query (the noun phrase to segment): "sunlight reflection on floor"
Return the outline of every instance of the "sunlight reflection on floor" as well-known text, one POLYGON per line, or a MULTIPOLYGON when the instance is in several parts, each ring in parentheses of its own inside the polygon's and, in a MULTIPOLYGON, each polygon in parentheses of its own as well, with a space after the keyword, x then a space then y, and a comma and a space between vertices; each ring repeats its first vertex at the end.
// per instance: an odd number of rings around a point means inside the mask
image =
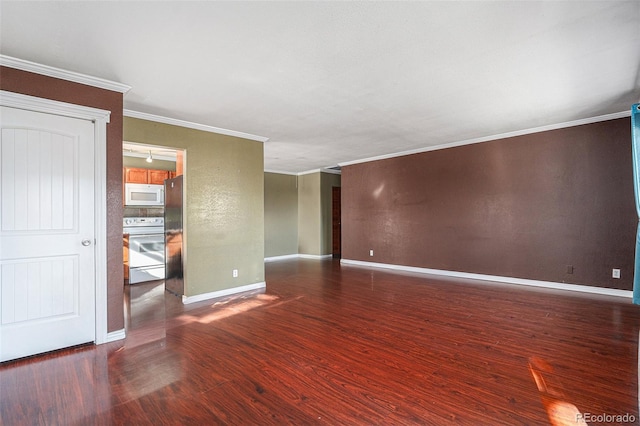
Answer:
POLYGON ((582 414, 576 406, 569 402, 565 401, 566 398, 560 382, 554 376, 553 367, 543 359, 536 357, 531 357, 529 364, 529 368, 534 380, 541 395, 542 402, 546 410, 551 426, 558 426, 581 425, 587 425, 582 414))
POLYGON ((264 294, 260 294, 251 299, 236 303, 232 300, 214 303, 212 307, 215 311, 203 316, 182 315, 177 318, 184 323, 191 323, 196 322, 206 324, 251 310, 269 304, 278 300, 278 296, 264 294))

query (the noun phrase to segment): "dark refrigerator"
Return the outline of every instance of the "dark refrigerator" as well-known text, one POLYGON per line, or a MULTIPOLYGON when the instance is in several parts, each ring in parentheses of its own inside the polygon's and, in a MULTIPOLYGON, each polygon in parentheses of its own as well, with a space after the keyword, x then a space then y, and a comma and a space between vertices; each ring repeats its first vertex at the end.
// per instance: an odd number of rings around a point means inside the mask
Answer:
POLYGON ((183 263, 183 176, 179 176, 175 178, 165 180, 165 245, 165 286, 166 290, 178 296, 182 296, 184 292, 183 263))

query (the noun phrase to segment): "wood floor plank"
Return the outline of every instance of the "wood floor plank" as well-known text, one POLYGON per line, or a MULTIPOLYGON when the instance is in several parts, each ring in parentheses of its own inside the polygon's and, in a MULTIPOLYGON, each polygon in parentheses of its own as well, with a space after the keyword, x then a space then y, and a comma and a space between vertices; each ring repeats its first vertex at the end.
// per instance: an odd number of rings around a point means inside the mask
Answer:
POLYGON ((0 423, 8 425, 83 424, 181 424, 333 425, 337 424, 396 425, 424 424, 513 425, 550 424, 545 405, 554 400, 571 404, 584 413, 638 416, 638 336, 640 325, 640 309, 627 299, 371 269, 340 265, 338 261, 291 260, 266 264, 267 289, 186 305, 162 289, 162 281, 126 287, 127 338, 121 342, 69 349, 0 365, 0 423), (549 365, 543 374, 557 393, 541 392, 532 372, 541 365, 549 365))

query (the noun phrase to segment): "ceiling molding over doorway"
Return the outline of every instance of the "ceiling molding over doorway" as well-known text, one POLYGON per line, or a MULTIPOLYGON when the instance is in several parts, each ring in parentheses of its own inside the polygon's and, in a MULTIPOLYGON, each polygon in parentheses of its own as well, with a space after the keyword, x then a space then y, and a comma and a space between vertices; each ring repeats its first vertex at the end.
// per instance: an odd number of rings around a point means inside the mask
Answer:
POLYGON ((257 141, 262 143, 267 142, 269 138, 236 131, 200 124, 182 120, 135 111, 126 109, 123 111, 125 117, 135 118, 172 125, 204 131, 214 133, 247 139, 257 141))

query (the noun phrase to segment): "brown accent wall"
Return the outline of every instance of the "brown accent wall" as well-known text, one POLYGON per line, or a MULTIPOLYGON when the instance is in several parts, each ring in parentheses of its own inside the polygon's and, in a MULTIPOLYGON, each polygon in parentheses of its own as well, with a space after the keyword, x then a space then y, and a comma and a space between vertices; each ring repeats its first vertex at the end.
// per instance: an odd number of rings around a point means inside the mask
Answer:
POLYGON ((637 224, 632 181, 630 118, 614 120, 348 166, 342 169, 343 258, 348 259, 445 270, 632 290, 635 233, 637 224), (621 268, 621 279, 611 279, 611 268, 621 268), (369 249, 374 249, 374 257, 369 256, 369 249), (568 266, 573 266, 573 274, 568 273, 568 266))
POLYGON ((122 145, 123 111, 123 94, 111 91, 6 67, 0 67, 0 89, 7 91, 111 111, 110 122, 107 127, 107 235, 108 305, 108 332, 124 329, 123 294, 122 239, 122 145))

